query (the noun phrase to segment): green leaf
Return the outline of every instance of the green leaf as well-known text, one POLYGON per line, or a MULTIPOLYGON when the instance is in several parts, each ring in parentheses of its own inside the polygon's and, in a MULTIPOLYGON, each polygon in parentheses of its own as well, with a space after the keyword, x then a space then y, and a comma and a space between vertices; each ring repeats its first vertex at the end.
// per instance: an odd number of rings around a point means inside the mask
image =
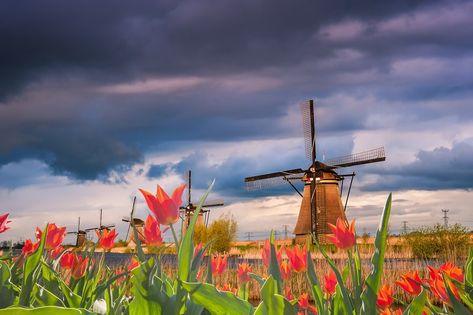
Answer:
POLYGON ((261 295, 262 301, 258 307, 254 314, 257 315, 291 315, 295 313, 295 309, 293 305, 286 299, 281 295, 277 293, 277 283, 275 279, 270 275, 267 279, 261 290, 261 295))
POLYGON ((134 298, 129 306, 129 314, 133 315, 134 314, 138 315, 141 314, 147 315, 158 314, 162 314, 163 305, 167 304, 167 300, 162 300, 164 295, 162 292, 163 283, 155 274, 157 267, 152 257, 150 259, 133 270, 132 272, 134 276, 132 279, 133 286, 132 291, 134 298))
POLYGON ((185 281, 189 281, 190 268, 192 260, 193 252, 193 234, 196 222, 197 222, 202 206, 213 187, 215 181, 214 179, 204 195, 200 199, 199 203, 194 212, 190 223, 183 238, 181 245, 179 248, 178 259, 178 271, 179 279, 185 281))
POLYGON ((94 314, 94 313, 84 309, 74 308, 66 308, 54 306, 48 306, 44 307, 41 307, 30 309, 27 308, 15 307, 3 309, 0 310, 0 315, 52 315, 50 314, 59 315, 90 315, 94 314))
POLYGON ((0 260, 0 309, 10 306, 14 303, 15 299, 15 295, 14 291, 13 286, 10 280, 11 278, 11 271, 8 265, 4 262, 0 260))
POLYGON ((248 273, 251 278, 257 281, 259 285, 263 286, 265 282, 265 279, 258 275, 254 273, 250 273, 252 272, 248 273))
POLYGON ((21 291, 19 299, 19 304, 22 306, 29 306, 30 304, 31 293, 35 282, 35 275, 39 265, 43 251, 48 230, 48 223, 43 231, 41 240, 39 245, 36 251, 26 258, 24 265, 23 278, 23 282, 21 291))
POLYGON ((205 283, 198 283, 182 282, 182 287, 189 292, 192 301, 197 304, 204 306, 211 314, 222 315, 229 315, 236 314, 234 315, 253 314, 253 308, 251 304, 246 301, 240 299, 231 293, 229 292, 219 292, 213 285, 205 283))
POLYGON ((465 286, 465 292, 464 294, 460 293, 461 296, 463 301, 468 305, 473 308, 473 247, 470 249, 468 258, 465 264, 465 283, 464 288, 465 286))
POLYGON ((362 294, 362 302, 361 311, 365 314, 376 314, 376 304, 377 294, 380 287, 381 279, 382 275, 383 275, 384 259, 386 248, 388 233, 388 223, 391 211, 392 195, 391 193, 388 198, 380 221, 375 240, 375 251, 371 260, 371 270, 365 282, 366 287, 362 294))
POLYGON ((65 307, 65 306, 61 299, 51 292, 44 287, 36 283, 34 288, 33 290, 35 298, 33 305, 36 307, 39 306, 58 306, 65 307))
POLYGON ((325 312, 321 311, 325 309, 323 296, 322 287, 315 272, 315 270, 310 251, 308 249, 306 258, 307 264, 307 277, 309 281, 315 302, 317 308, 321 314, 325 312))
POLYGON ((424 310, 427 299, 427 295, 425 291, 426 290, 422 290, 411 302, 404 311, 402 315, 411 315, 422 314, 423 309, 424 310))
POLYGON ((270 263, 268 272, 273 278, 276 282, 277 286, 276 287, 276 293, 281 294, 282 290, 282 280, 281 278, 279 265, 277 260, 277 256, 275 244, 275 239, 274 232, 272 229, 270 237, 270 263))
POLYGON ((450 288, 449 284, 448 283, 444 276, 443 280, 447 291, 448 296, 453 308, 454 312, 455 315, 471 315, 471 312, 459 301, 457 299, 450 288))

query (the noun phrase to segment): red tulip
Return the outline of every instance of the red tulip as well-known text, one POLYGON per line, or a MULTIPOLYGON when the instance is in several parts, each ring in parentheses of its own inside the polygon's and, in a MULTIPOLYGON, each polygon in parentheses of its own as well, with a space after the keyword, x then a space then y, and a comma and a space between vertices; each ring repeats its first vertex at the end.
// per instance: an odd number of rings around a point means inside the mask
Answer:
POLYGON ((59 246, 52 250, 51 250, 50 254, 51 252, 51 256, 54 260, 55 259, 61 254, 64 249, 60 244, 59 246))
POLYGON ((22 249, 22 255, 26 256, 24 257, 28 256, 34 252, 35 252, 39 245, 39 242, 37 242, 33 244, 31 240, 29 239, 27 240, 26 240, 24 245, 22 249))
POLYGON ((422 288, 421 283, 422 285, 422 281, 417 271, 414 272, 407 272, 403 275, 401 275, 401 279, 402 280, 394 282, 398 285, 405 291, 409 294, 412 295, 416 296, 421 292, 422 288))
MULTIPOLYGON (((45 248, 49 250, 53 250, 57 248, 63 241, 65 237, 66 233, 66 227, 62 227, 60 228, 56 226, 57 225, 53 223, 47 225, 47 234, 45 244, 45 248)), ((39 241, 42 237, 42 231, 37 226, 36 233, 36 237, 39 241)))
POLYGON ((240 283, 246 283, 250 281, 249 271, 250 272, 252 271, 250 266, 248 264, 244 263, 241 264, 239 264, 237 271, 237 273, 238 279, 240 283))
POLYGON ((327 235, 326 237, 327 241, 333 244, 338 248, 343 249, 347 249, 352 248, 355 244, 355 231, 354 226, 355 220, 353 220, 347 229, 346 221, 341 218, 337 218, 336 226, 332 224, 328 223, 327 224, 332 231, 334 235, 327 235))
POLYGON ((104 229, 100 231, 96 229, 96 233, 99 238, 98 242, 102 248, 110 250, 114 247, 114 241, 115 239, 118 235, 114 229, 110 230, 104 229))
POLYGON ((212 256, 211 260, 212 268, 212 273, 217 275, 221 275, 224 271, 226 267, 228 255, 224 255, 223 258, 220 253, 216 256, 212 256))
POLYGON ((334 274, 333 270, 330 270, 329 274, 324 276, 325 281, 324 288, 325 290, 330 296, 334 294, 336 290, 337 280, 335 273, 334 274))
MULTIPOLYGON (((271 253, 271 245, 269 240, 265 240, 263 247, 262 256, 263 264, 267 267, 265 268, 269 268, 271 253)), ((283 247, 280 247, 279 250, 276 251, 276 257, 278 264, 280 264, 282 255, 283 247)))
POLYGON ((128 267, 128 271, 131 271, 136 268, 140 265, 139 261, 134 257, 132 257, 129 263, 127 269, 128 267))
POLYGON ((459 282, 463 283, 464 281, 464 277, 463 273, 461 269, 450 262, 447 262, 440 266, 439 270, 440 272, 445 274, 449 277, 459 282))
POLYGON ((395 311, 394 312, 392 311, 388 308, 380 310, 380 315, 402 315, 402 311, 399 309, 398 309, 395 311))
POLYGON ((64 269, 71 269, 73 266, 75 255, 74 253, 69 251, 70 252, 66 252, 61 256, 60 261, 60 266, 64 269))
POLYGON ((286 248, 286 253, 291 263, 292 268, 297 272, 305 272, 307 269, 306 265, 307 247, 305 246, 302 248, 296 245, 295 245, 293 249, 291 250, 290 248, 286 248))
POLYGON ((306 293, 302 293, 299 298, 298 303, 300 307, 300 308, 304 309, 304 310, 308 308, 309 304, 308 298, 308 294, 306 293))
POLYGON ((378 293, 376 304, 377 304, 379 308, 383 309, 384 308, 388 308, 393 302, 394 301, 393 296, 393 291, 391 287, 389 285, 385 284, 380 289, 378 293))
POLYGON ((290 278, 291 274, 291 270, 290 265, 287 260, 283 260, 280 265, 280 271, 281 277, 283 280, 287 280, 290 278))
POLYGON ((463 282, 464 278, 463 272, 451 262, 447 262, 438 269, 428 266, 430 277, 427 281, 434 295, 438 298, 445 303, 450 304, 450 299, 449 299, 444 280, 444 276, 446 275, 445 279, 450 289, 457 299, 459 298, 458 288, 454 284, 449 278, 455 279, 456 281, 463 282))
POLYGON ((203 245, 201 242, 197 244, 194 249, 193 258, 195 258, 202 248, 203 246, 203 245))
POLYGON ((149 215, 148 216, 145 223, 144 232, 146 245, 147 244, 151 246, 157 246, 161 245, 163 241, 162 237, 159 223, 153 216, 149 215))
POLYGON ((284 290, 284 295, 286 298, 286 299, 290 301, 294 299, 292 295, 291 290, 289 286, 286 286, 284 290))
POLYGON ((7 213, 5 214, 0 216, 0 233, 2 233, 9 229, 11 229, 5 225, 10 222, 12 221, 7 220, 9 213, 7 213))
POLYGON ((78 255, 74 255, 74 259, 72 267, 71 275, 75 280, 79 279, 84 276, 88 266, 89 262, 89 257, 85 257, 78 255))
POLYGON ((153 213, 160 224, 168 225, 173 224, 179 219, 179 209, 182 203, 182 194, 185 187, 185 183, 176 188, 173 193, 171 199, 167 194, 158 184, 156 196, 142 189, 139 189, 143 195, 151 212, 153 213))

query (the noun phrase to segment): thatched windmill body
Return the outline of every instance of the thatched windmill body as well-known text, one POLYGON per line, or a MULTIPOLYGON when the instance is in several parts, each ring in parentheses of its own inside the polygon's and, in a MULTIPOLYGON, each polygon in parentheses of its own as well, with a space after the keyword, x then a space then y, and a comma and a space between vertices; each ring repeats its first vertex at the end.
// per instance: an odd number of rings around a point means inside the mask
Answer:
MULTIPOLYGON (((187 185, 188 191, 187 195, 188 201, 187 205, 180 208, 183 213, 184 217, 183 216, 184 222, 183 227, 184 231, 190 223, 191 218, 197 207, 192 201, 191 192, 192 194, 192 174, 191 170, 188 170, 187 175, 187 179, 188 183, 187 185)), ((205 203, 202 207, 200 211, 198 219, 196 225, 199 225, 207 227, 209 219, 210 213, 210 208, 215 207, 224 206, 224 202, 221 200, 217 200, 211 201, 205 203)))
POLYGON ((78 217, 78 222, 77 231, 71 231, 66 233, 69 234, 75 234, 76 236, 76 241, 75 245, 76 247, 80 247, 85 243, 87 234, 86 230, 81 230, 80 226, 81 222, 80 217, 78 217))
POLYGON ((135 240, 134 233, 130 233, 130 230, 134 227, 135 227, 138 233, 138 235, 144 235, 144 228, 145 222, 141 219, 134 217, 135 206, 136 202, 136 195, 133 199, 132 209, 130 215, 130 217, 123 217, 121 221, 126 222, 130 225, 128 225, 127 233, 125 239, 128 244, 132 241, 136 244, 135 240))
POLYGON ((297 241, 305 241, 308 235, 312 235, 323 242, 323 235, 331 233, 326 223, 335 224, 337 217, 345 218, 345 211, 353 179, 355 173, 340 175, 334 170, 346 167, 383 161, 385 160, 384 147, 328 160, 323 163, 316 159, 316 145, 314 104, 311 100, 301 105, 306 147, 306 154, 311 163, 308 169, 299 168, 244 178, 248 190, 264 188, 284 182, 289 183, 299 194, 302 198, 298 219, 294 231, 297 241), (341 199, 341 190, 345 177, 351 177, 347 198, 344 206, 341 199), (302 180, 304 187, 302 194, 292 182, 296 180, 302 180))

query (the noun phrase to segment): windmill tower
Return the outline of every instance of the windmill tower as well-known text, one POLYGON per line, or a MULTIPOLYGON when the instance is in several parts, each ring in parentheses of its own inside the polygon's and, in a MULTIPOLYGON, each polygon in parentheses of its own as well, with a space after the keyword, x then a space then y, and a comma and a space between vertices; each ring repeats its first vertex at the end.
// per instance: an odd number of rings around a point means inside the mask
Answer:
MULTIPOLYGON (((339 175, 335 170, 341 168, 384 161, 385 156, 383 147, 368 151, 358 153, 329 160, 323 163, 316 160, 316 140, 314 106, 314 102, 311 100, 301 105, 302 115, 302 123, 304 131, 306 148, 306 156, 311 161, 308 169, 299 168, 244 178, 248 190, 260 189, 277 184, 287 182, 297 191, 302 198, 298 219, 294 231, 296 241, 303 242, 310 235, 324 242, 324 235, 331 233, 327 223, 335 224, 338 217, 345 218, 345 211, 349 193, 344 206, 341 199, 341 192, 339 183, 342 182, 343 188, 343 179, 354 174, 339 175), (294 180, 302 180, 304 186, 302 194, 293 183, 294 180)), ((349 191, 351 190, 351 180, 349 191)))
POLYGON ((145 223, 142 219, 136 218, 134 216, 135 207, 136 199, 136 195, 133 199, 132 209, 130 215, 130 217, 123 217, 121 221, 129 223, 127 233, 125 238, 127 242, 128 243, 132 242, 132 243, 136 244, 135 240, 134 233, 130 233, 130 229, 134 227, 135 227, 139 235, 144 235, 144 231, 143 231, 145 223))
MULTIPOLYGON (((187 184, 188 192, 188 201, 187 205, 180 208, 183 213, 184 211, 184 222, 183 229, 186 229, 190 223, 191 218, 193 214, 197 207, 192 201, 191 195, 192 189, 192 175, 191 170, 188 170, 187 174, 188 186, 187 184)), ((222 200, 217 200, 215 201, 210 201, 204 204, 201 209, 199 215, 196 225, 201 225, 207 227, 209 219, 210 211, 211 210, 207 208, 222 206, 225 204, 222 200)))
POLYGON ((100 212, 99 223, 98 227, 91 228, 85 229, 85 232, 93 231, 94 230, 99 230, 101 233, 103 230, 107 230, 107 231, 116 226, 114 224, 108 225, 104 225, 103 222, 103 209, 100 209, 100 212))
POLYGON ((79 247, 83 246, 86 240, 87 233, 85 230, 81 230, 80 227, 80 217, 78 217, 78 222, 77 231, 66 232, 68 233, 66 234, 76 234, 76 242, 75 246, 78 247, 79 247))

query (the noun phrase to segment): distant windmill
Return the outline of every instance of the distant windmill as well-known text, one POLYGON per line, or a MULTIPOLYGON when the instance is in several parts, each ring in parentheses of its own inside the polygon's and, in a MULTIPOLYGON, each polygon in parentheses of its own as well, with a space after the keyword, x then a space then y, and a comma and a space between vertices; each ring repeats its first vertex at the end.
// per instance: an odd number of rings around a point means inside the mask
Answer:
POLYGON ((298 219, 294 231, 297 241, 304 241, 308 235, 313 235, 316 239, 331 232, 326 223, 335 224, 337 217, 345 218, 345 211, 354 174, 338 175, 334 170, 340 168, 383 161, 385 160, 384 147, 368 151, 332 159, 323 163, 316 160, 316 146, 314 104, 312 100, 301 105, 306 148, 306 154, 311 163, 308 169, 299 168, 245 178, 247 189, 251 190, 264 188, 285 182, 289 183, 299 194, 302 198, 298 219), (339 184, 341 180, 343 190, 343 178, 351 176, 351 180, 345 205, 342 204, 339 184), (303 193, 299 192, 292 182, 294 180, 302 180, 304 184, 303 193))
POLYGON ((95 230, 99 230, 101 233, 103 230, 107 230, 107 231, 116 226, 114 224, 108 225, 103 225, 102 221, 103 213, 103 209, 100 209, 100 215, 99 222, 99 226, 97 227, 85 229, 86 233, 87 232, 95 230))
POLYGON ((133 199, 132 209, 130 215, 130 217, 123 217, 121 221, 129 223, 127 232, 126 237, 127 242, 134 241, 134 233, 130 233, 130 229, 134 226, 137 230, 139 234, 143 234, 143 228, 145 223, 143 220, 134 217, 135 206, 136 200, 136 195, 133 199))
MULTIPOLYGON (((187 184, 188 190, 188 201, 187 205, 180 208, 184 213, 184 228, 186 228, 190 223, 191 218, 193 214, 197 207, 192 201, 191 195, 192 189, 192 174, 190 169, 187 173, 188 185, 187 184)), ((209 219, 210 209, 205 209, 207 208, 223 206, 224 204, 223 200, 217 200, 213 201, 210 201, 204 204, 201 209, 197 223, 198 224, 207 226, 209 219)))
POLYGON ((87 234, 86 230, 81 230, 80 227, 80 217, 78 217, 78 222, 77 231, 66 232, 68 233, 66 234, 76 234, 76 247, 80 247, 85 243, 87 234))

